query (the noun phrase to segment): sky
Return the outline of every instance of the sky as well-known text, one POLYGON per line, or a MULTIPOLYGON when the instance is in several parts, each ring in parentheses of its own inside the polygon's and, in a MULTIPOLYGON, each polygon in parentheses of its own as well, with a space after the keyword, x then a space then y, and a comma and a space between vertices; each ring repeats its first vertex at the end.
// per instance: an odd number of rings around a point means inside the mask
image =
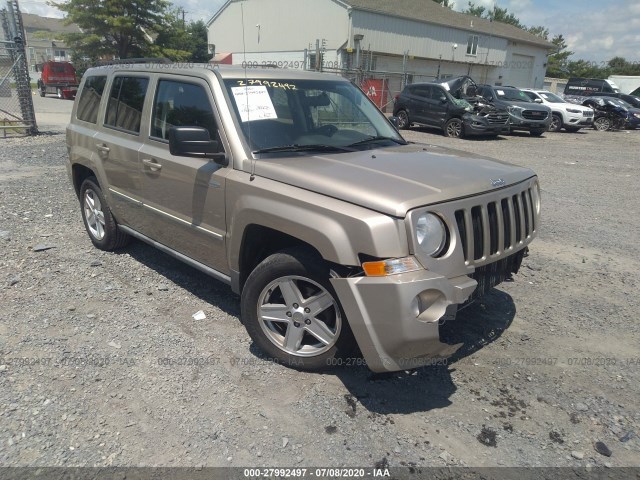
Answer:
MULTIPOLYGON (((499 7, 506 8, 528 26, 542 25, 550 30, 551 36, 561 34, 565 37, 570 51, 574 52, 573 60, 583 59, 599 63, 607 61, 615 56, 621 56, 632 62, 640 62, 640 0, 496 0, 499 7)), ((224 2, 224 0, 172 0, 175 5, 185 9, 187 20, 208 20, 224 2)), ((46 4, 46 0, 19 0, 21 10, 27 13, 32 13, 44 16, 61 17, 61 13, 54 8, 46 4)), ((454 9, 460 10, 466 7, 468 0, 455 0, 454 9)), ((495 0, 475 0, 474 4, 491 7, 495 0)))

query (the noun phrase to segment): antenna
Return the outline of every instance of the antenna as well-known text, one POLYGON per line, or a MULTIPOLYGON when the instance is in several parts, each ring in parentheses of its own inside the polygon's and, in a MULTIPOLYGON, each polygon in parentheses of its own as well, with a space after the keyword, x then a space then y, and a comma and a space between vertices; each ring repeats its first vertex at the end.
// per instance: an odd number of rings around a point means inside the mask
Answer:
MULTIPOLYGON (((243 2, 240 4, 241 8, 242 34, 244 63, 245 86, 245 93, 247 113, 247 125, 248 131, 247 131, 249 143, 249 147, 252 148, 251 135, 251 121, 249 105, 248 79, 247 70, 246 50, 245 29, 243 2)), ((250 181, 253 181, 255 177, 255 170, 256 162, 255 158, 251 158, 251 166, 250 181)))

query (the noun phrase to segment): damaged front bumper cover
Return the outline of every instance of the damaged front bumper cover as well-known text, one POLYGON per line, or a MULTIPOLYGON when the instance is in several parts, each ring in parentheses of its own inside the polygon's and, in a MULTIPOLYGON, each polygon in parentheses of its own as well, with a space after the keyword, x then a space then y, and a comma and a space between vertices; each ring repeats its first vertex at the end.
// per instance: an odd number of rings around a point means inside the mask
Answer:
POLYGON ((335 278, 331 280, 368 367, 375 372, 407 370, 430 364, 436 359, 449 357, 459 349, 461 344, 451 345, 440 342, 439 323, 442 318, 454 314, 458 305, 464 303, 477 287, 477 281, 467 276, 462 276, 450 279, 424 270, 384 277, 335 278))

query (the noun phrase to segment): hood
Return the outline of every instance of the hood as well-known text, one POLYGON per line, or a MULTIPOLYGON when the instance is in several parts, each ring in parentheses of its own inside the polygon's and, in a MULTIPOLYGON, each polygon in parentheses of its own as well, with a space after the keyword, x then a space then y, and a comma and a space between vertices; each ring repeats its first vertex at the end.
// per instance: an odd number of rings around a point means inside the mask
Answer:
POLYGON ((534 110, 550 112, 552 110, 546 105, 533 102, 526 102, 507 100, 502 99, 498 99, 493 102, 495 105, 514 106, 518 106, 523 108, 527 110, 534 110))
POLYGON ((428 145, 412 144, 409 145, 346 153, 265 158, 256 161, 254 174, 335 198, 396 217, 403 217, 414 208, 480 194, 494 189, 491 182, 502 178, 507 186, 521 182, 535 175, 531 170, 470 153, 428 145))

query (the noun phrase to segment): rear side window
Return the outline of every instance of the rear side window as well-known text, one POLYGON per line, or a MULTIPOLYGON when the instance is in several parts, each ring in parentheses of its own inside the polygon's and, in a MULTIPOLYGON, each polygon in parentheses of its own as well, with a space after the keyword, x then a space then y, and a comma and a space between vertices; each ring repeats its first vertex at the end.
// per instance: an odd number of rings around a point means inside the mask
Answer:
POLYGON ((106 83, 106 76, 89 76, 86 80, 78 101, 77 114, 77 119, 91 123, 97 123, 97 116, 99 107, 106 83))
POLYGON ((169 80, 160 80, 154 102, 152 118, 151 136, 168 141, 169 129, 174 126, 194 126, 203 127, 209 130, 211 139, 218 139, 218 134, 211 105, 207 93, 201 85, 169 80))
POLYGON ((144 102, 149 81, 147 78, 118 76, 114 80, 111 89, 105 119, 105 125, 113 127, 137 134, 140 132, 140 127, 144 102))

